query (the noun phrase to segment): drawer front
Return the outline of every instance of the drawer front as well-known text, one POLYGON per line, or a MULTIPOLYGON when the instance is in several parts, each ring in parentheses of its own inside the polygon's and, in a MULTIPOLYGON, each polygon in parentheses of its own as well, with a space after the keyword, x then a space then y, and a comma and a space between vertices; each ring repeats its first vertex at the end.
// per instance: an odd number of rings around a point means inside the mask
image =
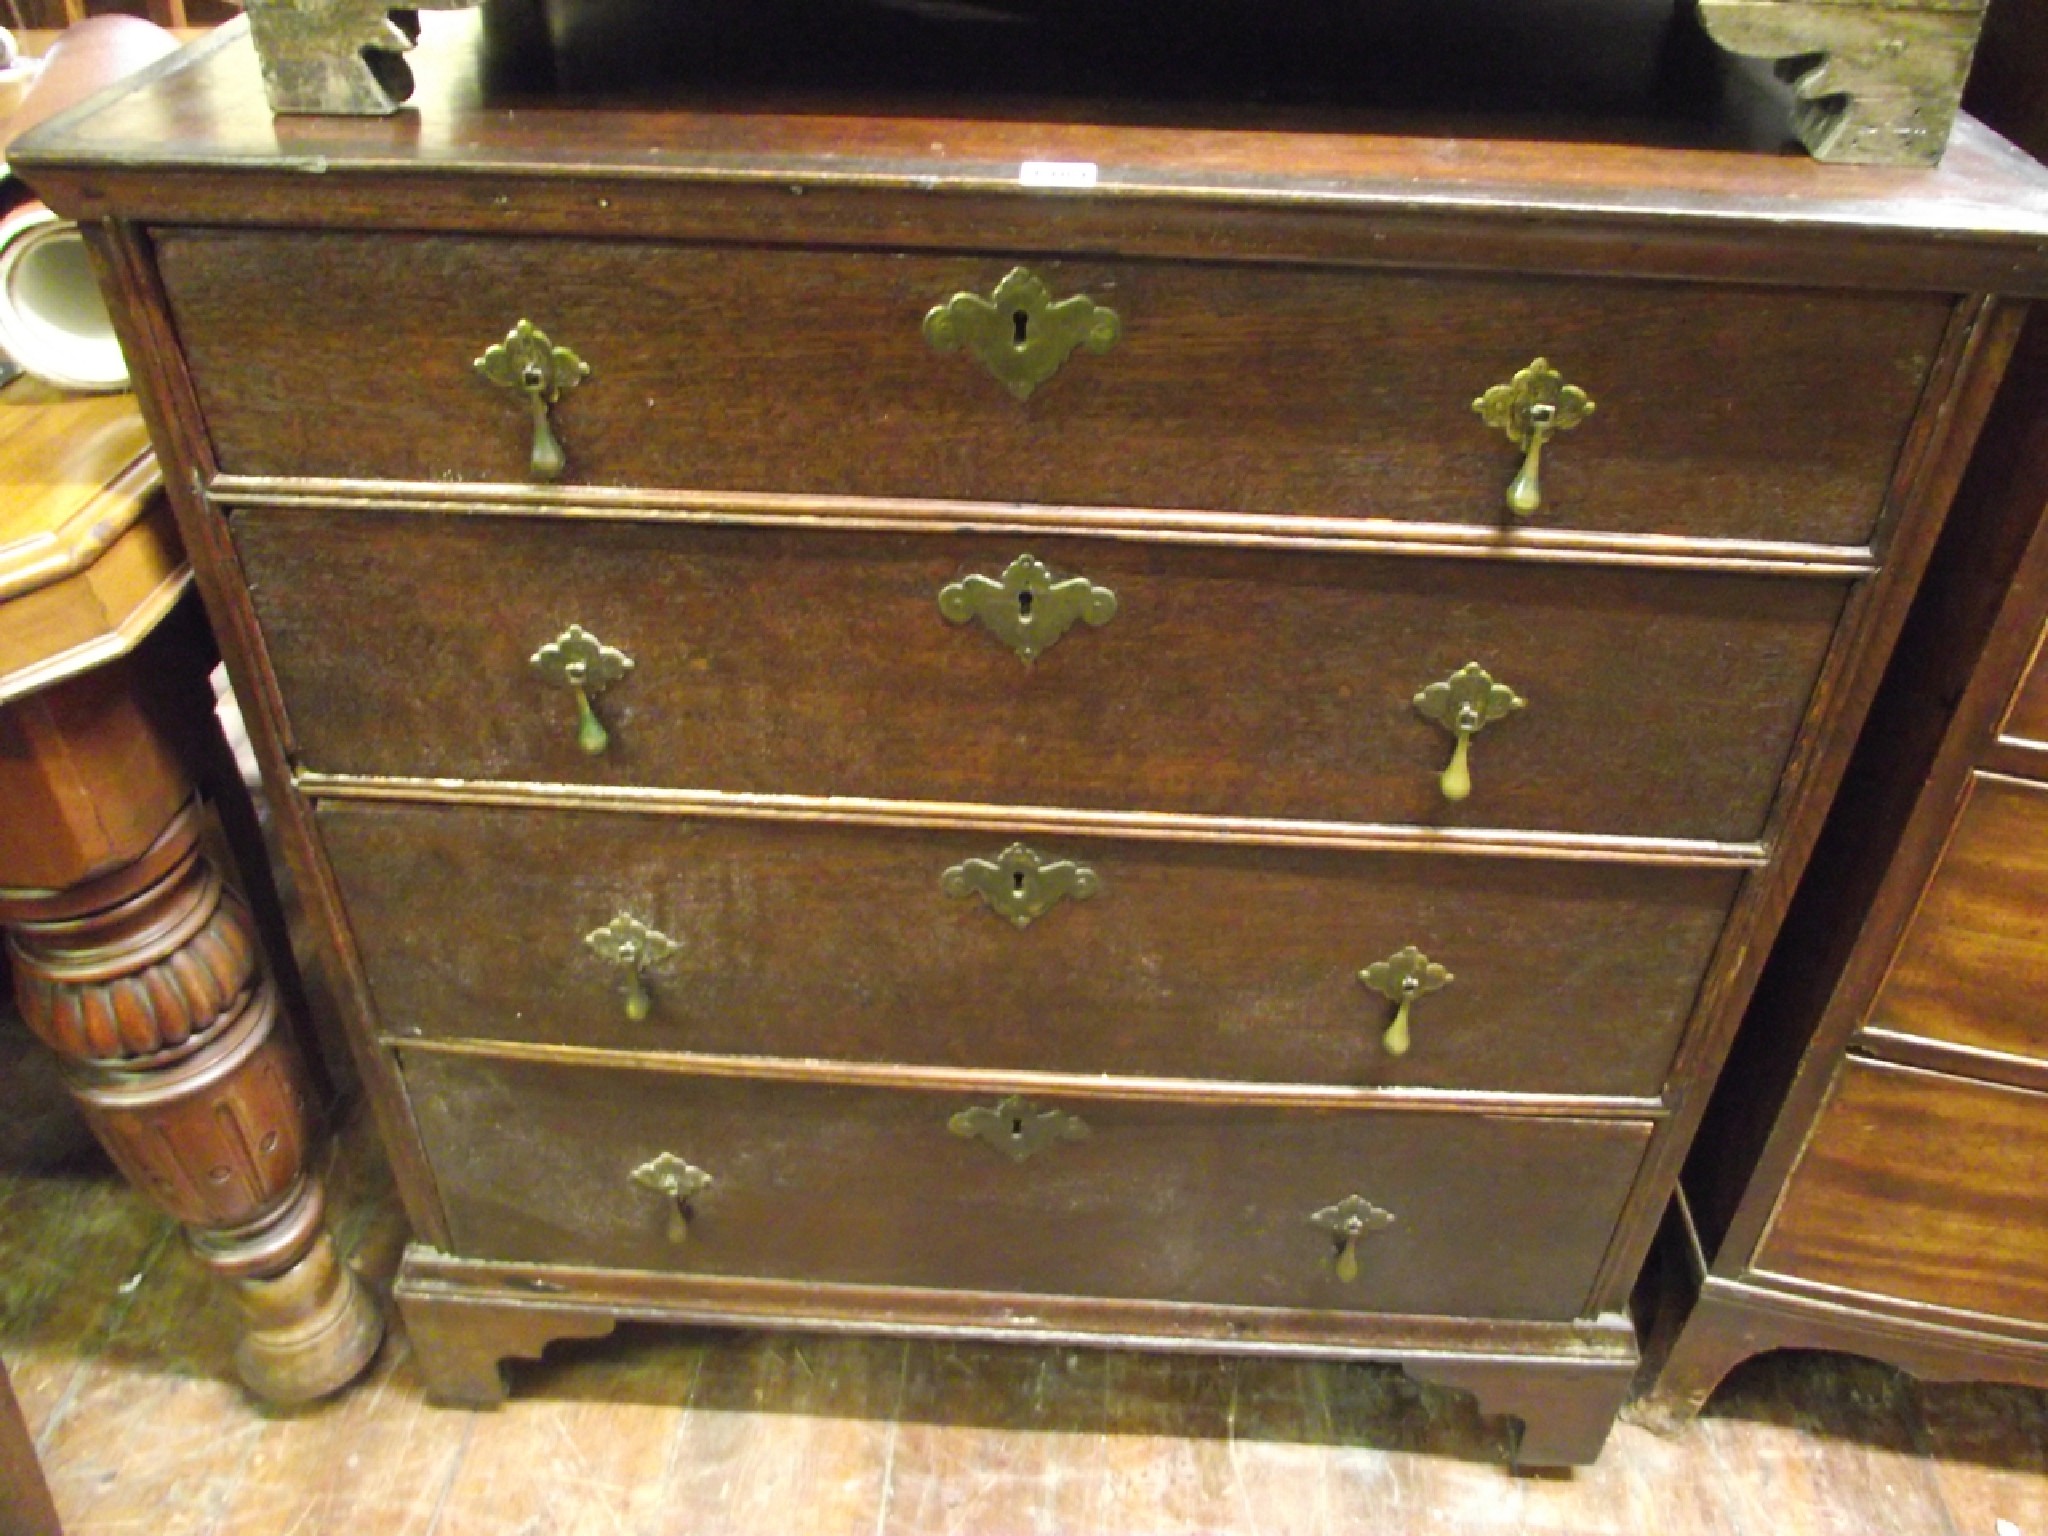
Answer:
POLYGON ((233 473, 505 483, 528 478, 531 439, 524 397, 478 378, 473 360, 526 317, 590 368, 554 409, 570 484, 951 498, 1500 524, 1520 452, 1473 411, 1473 400, 1541 355, 1593 397, 1596 414, 1545 450, 1542 525, 1604 531, 1863 543, 1869 536, 1948 310, 1942 299, 1657 284, 1029 258, 1056 298, 1084 294, 1116 311, 1122 333, 1106 353, 1079 350, 1022 402, 973 356, 935 351, 922 331, 926 313, 962 291, 990 294, 1012 260, 585 242, 166 231, 156 246, 220 466, 233 473))
POLYGON ((554 811, 328 804, 320 821, 384 1027, 400 1035, 463 1036, 603 1047, 1163 1077, 1557 1093, 1657 1096, 1740 874, 1734 871, 1182 845, 1033 835, 1023 840, 1041 859, 1091 870, 1094 888, 1015 922, 976 893, 948 894, 944 872, 978 861, 999 882, 1004 836, 554 811), (1363 982, 1359 972, 1411 945, 1451 975, 1410 1005, 1405 1053, 1388 1049, 1397 1002, 1363 982), (628 968, 589 936, 623 915, 653 927, 675 950, 641 972, 642 1017, 630 1017, 628 968))
POLYGON ((2025 674, 2016 690, 2000 730, 2001 736, 2048 747, 2048 630, 2044 630, 2036 645, 2025 674))
POLYGON ((1978 776, 1870 1011, 1869 1024, 1885 1030, 2038 1060, 2048 1060, 2048 1021, 2040 1001, 2048 992, 2048 788, 2022 782, 1978 776))
POLYGON ((1244 552, 1083 541, 667 527, 512 518, 263 511, 238 518, 237 538, 305 767, 323 771, 700 789, 1744 840, 1759 835, 1845 596, 1837 583, 1332 554, 1244 552), (1025 548, 1063 579, 1078 576, 1115 594, 1115 616, 1096 628, 1081 620, 1029 665, 985 626, 942 614, 940 590, 975 574, 1001 575, 1025 548), (1470 798, 1449 803, 1438 784, 1455 738, 1416 709, 1416 693, 1475 660, 1528 703, 1473 738, 1470 798), (610 739, 601 755, 580 750, 572 696, 537 675, 528 658, 573 622, 631 657, 634 669, 596 701, 610 739))
POLYGON ((2048 1095, 1851 1058, 1790 1182, 1756 1262, 1759 1268, 1814 1282, 1969 1312, 2048 1323, 2048 1216, 2043 1216, 2042 1171, 2048 1168, 2048 1095))
POLYGON ((470 1258, 836 1282, 1562 1321, 1580 1315, 1650 1131, 1647 1124, 1494 1118, 1433 1112, 1292 1111, 1101 1100, 1047 1100, 1013 1113, 1059 1111, 1084 1123, 1081 1139, 1053 1138, 1022 1160, 948 1129, 956 1114, 995 1106, 1001 1095, 759 1082, 408 1053, 405 1072, 458 1254, 470 1258), (674 1201, 633 1176, 663 1152, 713 1177, 677 1233, 674 1201), (1339 1277, 1335 1241, 1313 1218, 1354 1196, 1392 1221, 1362 1211, 1355 1280, 1339 1277))

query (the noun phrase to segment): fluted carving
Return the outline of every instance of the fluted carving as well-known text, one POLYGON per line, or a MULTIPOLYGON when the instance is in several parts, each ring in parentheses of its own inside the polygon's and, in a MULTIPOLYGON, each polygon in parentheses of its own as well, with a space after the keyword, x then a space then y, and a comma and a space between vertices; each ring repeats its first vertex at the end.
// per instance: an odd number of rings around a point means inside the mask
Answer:
POLYGON ((257 979, 258 953, 247 912, 193 846, 163 886, 144 891, 118 907, 71 921, 21 924, 10 936, 20 1011, 33 1032, 66 1059, 117 1062, 156 1056, 200 1040, 230 1017, 257 979))

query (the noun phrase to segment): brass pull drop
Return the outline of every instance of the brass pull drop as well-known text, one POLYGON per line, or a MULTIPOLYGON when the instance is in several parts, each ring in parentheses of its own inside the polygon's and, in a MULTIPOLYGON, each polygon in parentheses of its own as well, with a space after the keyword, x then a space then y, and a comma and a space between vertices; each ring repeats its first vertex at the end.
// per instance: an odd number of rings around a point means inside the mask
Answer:
POLYGON ((1336 1204, 1317 1211, 1309 1218, 1311 1223, 1329 1234, 1334 1244, 1333 1262, 1337 1279, 1347 1283, 1355 1281, 1359 1273, 1356 1250, 1359 1238, 1373 1231, 1382 1230, 1395 1224, 1396 1217, 1354 1193, 1336 1204))
POLYGON ((1383 1035, 1384 1048, 1393 1056, 1406 1055, 1411 1043, 1411 1007, 1416 1000, 1451 983, 1455 977, 1443 966, 1431 961, 1414 946, 1407 946, 1391 957, 1373 964, 1358 973, 1364 984, 1397 1005, 1396 1013, 1383 1035))
POLYGON ((1566 384, 1561 376, 1540 356, 1505 384, 1494 385, 1472 404, 1487 426, 1503 432, 1524 455, 1520 468, 1509 487, 1506 499, 1510 511, 1519 516, 1531 516, 1543 506, 1540 477, 1542 449, 1555 433, 1572 429, 1595 411, 1595 404, 1580 387, 1566 384))
POLYGON ((971 292, 958 293, 926 314, 922 329, 929 344, 940 353, 966 349, 1021 402, 1051 378, 1078 345, 1096 354, 1106 353, 1120 336, 1121 322, 1116 313, 1081 294, 1054 302, 1046 283, 1024 267, 1010 271, 987 298, 971 292))
POLYGON ((1445 800, 1463 802, 1471 792, 1469 749, 1471 738, 1485 727, 1525 707, 1526 701, 1505 685, 1499 684, 1477 662, 1469 663, 1442 681, 1430 684, 1413 697, 1414 708, 1452 733, 1456 739, 1453 755, 1440 777, 1440 788, 1445 800))
POLYGON ((680 1245, 686 1242, 695 1199, 714 1182, 712 1176, 670 1152, 664 1152, 634 1170, 631 1176, 633 1184, 667 1197, 670 1202, 668 1214, 667 1237, 672 1244, 680 1245))
POLYGON ((529 468, 530 479, 549 483, 560 478, 566 467, 566 455, 551 423, 551 407, 567 392, 589 375, 590 369, 571 349, 553 345, 547 335, 523 317, 501 343, 494 344, 475 360, 476 371, 495 385, 521 392, 529 403, 533 431, 529 468))
POLYGON ((1057 1109, 1041 1109, 1026 1098, 1014 1095, 1005 1097, 993 1107, 978 1106, 957 1112, 947 1121, 949 1132, 964 1139, 979 1140, 1019 1163, 1041 1150, 1059 1142, 1085 1139, 1090 1133, 1089 1127, 1077 1117, 1057 1109))
POLYGON ((625 992, 624 1012, 628 1020, 636 1023, 645 1021, 650 1016, 652 1003, 644 978, 645 970, 670 958, 679 947, 668 936, 627 914, 620 914, 603 927, 585 935, 584 944, 601 958, 621 968, 624 972, 625 992))
POLYGON ((597 755, 606 752, 610 739, 592 704, 592 698, 631 671, 635 663, 624 653, 603 643, 580 626, 572 623, 562 634, 536 651, 529 663, 547 682, 570 689, 578 710, 577 743, 586 754, 597 755))
POLYGON ((1026 552, 1012 561, 999 578, 971 574, 942 588, 937 599, 941 613, 951 623, 962 624, 974 619, 1028 664, 1061 639, 1079 621, 1097 629, 1114 618, 1119 604, 1113 591, 1077 576, 1058 580, 1043 562, 1026 552))

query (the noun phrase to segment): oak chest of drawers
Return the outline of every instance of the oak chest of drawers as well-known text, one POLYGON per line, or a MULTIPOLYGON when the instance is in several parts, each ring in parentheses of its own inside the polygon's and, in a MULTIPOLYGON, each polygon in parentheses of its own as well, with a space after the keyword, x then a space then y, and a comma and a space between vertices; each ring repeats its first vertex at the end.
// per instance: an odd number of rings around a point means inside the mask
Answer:
POLYGON ((417 1234, 398 1291, 426 1372, 450 1399, 501 1395, 500 1360, 634 1317, 1392 1359, 1522 1419, 1526 1463, 1595 1454, 1636 1359, 1623 1303, 2030 296, 2048 280, 2048 176, 1967 122, 1940 171, 1853 170, 1740 152, 808 114, 490 109, 476 103, 468 24, 448 27, 417 120, 272 123, 234 30, 46 132, 20 155, 46 197, 88 223, 308 895, 354 1009, 354 1041, 417 1234), (1086 189, 1044 190, 1029 166, 1086 164, 1086 189))

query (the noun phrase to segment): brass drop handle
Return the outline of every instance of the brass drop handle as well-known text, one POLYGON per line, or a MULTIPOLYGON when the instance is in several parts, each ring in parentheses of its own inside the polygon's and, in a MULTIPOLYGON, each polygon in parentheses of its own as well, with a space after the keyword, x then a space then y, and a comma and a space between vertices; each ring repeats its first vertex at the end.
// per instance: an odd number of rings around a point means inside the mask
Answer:
POLYGON ((611 738, 593 707, 592 698, 627 675, 635 665, 628 655, 603 643, 579 625, 571 624, 563 633, 537 650, 529 659, 531 667, 546 681, 568 689, 573 695, 578 712, 576 741, 584 753, 595 756, 606 752, 611 738))
POLYGON ((1373 1231, 1382 1230, 1395 1224, 1396 1217, 1354 1193, 1338 1203, 1312 1213, 1310 1222, 1330 1235, 1333 1245, 1332 1261, 1337 1279, 1347 1283, 1355 1281, 1359 1272, 1356 1252, 1358 1240, 1373 1231))
POLYGON ((1597 408, 1582 388, 1570 384, 1540 356, 1505 383, 1494 385, 1472 403, 1486 425, 1505 434, 1524 455, 1518 472, 1510 484, 1506 497, 1508 507, 1516 516, 1530 516, 1542 508, 1541 457, 1543 448, 1556 432, 1573 429, 1597 408))
POLYGON ((1078 621, 1099 629, 1115 616, 1119 604, 1114 592, 1079 576, 1058 579, 1044 563, 1028 553, 1017 556, 997 579, 975 573, 944 586, 937 597, 940 611, 949 622, 960 625, 975 620, 1028 664, 1060 640, 1078 621))
POLYGON ((552 427, 551 407, 590 374, 590 368, 570 348, 555 346, 544 332, 522 317, 502 342, 492 345, 473 363, 477 372, 493 384, 522 393, 529 404, 532 422, 532 442, 529 466, 530 479, 545 483, 560 479, 566 467, 566 454, 552 427))
POLYGON ((1471 662, 1441 681, 1429 685, 1415 695, 1412 704, 1424 716, 1442 726, 1456 738, 1452 757, 1440 776, 1439 785, 1445 799, 1455 803, 1468 798, 1472 787, 1469 760, 1470 739, 1486 726, 1524 708, 1527 702, 1506 686, 1498 683, 1476 662, 1471 662))
POLYGON ((631 1176, 633 1184, 666 1197, 670 1203, 666 1236, 672 1244, 681 1245, 687 1241, 690 1222, 694 1214, 693 1201, 714 1183, 712 1176, 673 1153, 665 1151, 634 1170, 631 1176))
POLYGON ((1397 1005, 1395 1014, 1383 1035, 1383 1045, 1391 1056, 1405 1055, 1411 1046, 1411 1010, 1415 1001, 1450 984, 1455 978, 1445 967, 1432 961, 1414 946, 1407 946, 1394 955, 1370 965, 1357 974, 1366 986, 1397 1005))
POLYGON ((673 956, 678 947, 674 940, 631 915, 621 913, 604 926, 585 935, 584 944, 604 960, 620 968, 624 974, 624 1010, 627 1020, 637 1023, 645 1021, 651 1013, 652 1003, 643 972, 673 956))

